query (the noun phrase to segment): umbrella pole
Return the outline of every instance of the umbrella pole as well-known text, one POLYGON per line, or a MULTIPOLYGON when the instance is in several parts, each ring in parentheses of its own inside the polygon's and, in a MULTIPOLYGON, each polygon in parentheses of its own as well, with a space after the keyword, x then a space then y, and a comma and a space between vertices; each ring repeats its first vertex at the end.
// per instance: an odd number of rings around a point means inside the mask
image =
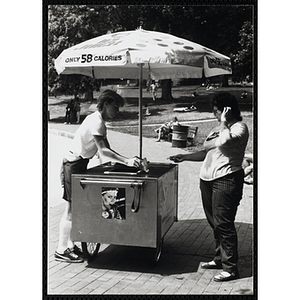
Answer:
POLYGON ((139 157, 142 158, 142 89, 143 71, 143 64, 141 63, 137 65, 139 65, 139 157))

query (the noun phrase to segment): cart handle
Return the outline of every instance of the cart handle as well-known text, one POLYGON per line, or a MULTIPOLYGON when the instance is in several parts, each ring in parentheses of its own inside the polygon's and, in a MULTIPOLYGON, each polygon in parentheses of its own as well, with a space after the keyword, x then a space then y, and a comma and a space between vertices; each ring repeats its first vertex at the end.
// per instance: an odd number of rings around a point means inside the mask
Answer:
POLYGON ((131 186, 134 185, 138 185, 142 186, 144 183, 144 181, 133 181, 118 179, 102 179, 98 180, 92 179, 87 179, 85 178, 80 180, 80 184, 83 189, 84 189, 85 185, 90 184, 106 184, 111 183, 109 184, 127 185, 131 186))
POLYGON ((137 213, 139 211, 141 196, 141 190, 144 182, 133 182, 131 185, 131 186, 134 190, 134 195, 131 207, 131 209, 133 213, 137 213), (137 204, 134 203, 137 202, 137 204))

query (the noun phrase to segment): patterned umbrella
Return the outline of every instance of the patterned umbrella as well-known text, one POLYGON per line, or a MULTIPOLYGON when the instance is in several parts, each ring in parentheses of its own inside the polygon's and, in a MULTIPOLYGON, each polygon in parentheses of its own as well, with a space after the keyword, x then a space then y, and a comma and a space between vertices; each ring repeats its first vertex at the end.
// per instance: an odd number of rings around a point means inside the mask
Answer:
POLYGON ((152 31, 148 31, 141 29, 130 31, 118 32, 104 35, 91 39, 69 48, 63 51, 55 61, 55 68, 59 74, 79 74, 89 76, 95 78, 109 79, 114 78, 135 79, 139 79, 140 86, 139 99, 139 126, 140 148, 140 157, 142 157, 142 78, 150 78, 156 80, 182 78, 202 78, 202 76, 209 77, 219 75, 232 74, 231 67, 230 58, 210 49, 193 42, 168 34, 152 31))

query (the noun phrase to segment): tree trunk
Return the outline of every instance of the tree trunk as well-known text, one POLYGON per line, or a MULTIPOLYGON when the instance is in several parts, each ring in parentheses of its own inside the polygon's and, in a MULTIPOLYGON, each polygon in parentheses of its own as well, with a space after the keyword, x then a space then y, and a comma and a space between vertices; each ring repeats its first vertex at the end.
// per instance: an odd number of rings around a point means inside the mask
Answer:
POLYGON ((87 101, 93 101, 93 90, 87 90, 85 93, 85 95, 84 100, 87 101))
POLYGON ((222 81, 222 87, 228 87, 229 86, 228 81, 228 76, 226 75, 224 75, 222 81))
POLYGON ((161 82, 162 92, 161 99, 166 100, 173 100, 173 97, 171 93, 172 84, 172 80, 170 79, 165 79, 167 80, 162 80, 161 82))

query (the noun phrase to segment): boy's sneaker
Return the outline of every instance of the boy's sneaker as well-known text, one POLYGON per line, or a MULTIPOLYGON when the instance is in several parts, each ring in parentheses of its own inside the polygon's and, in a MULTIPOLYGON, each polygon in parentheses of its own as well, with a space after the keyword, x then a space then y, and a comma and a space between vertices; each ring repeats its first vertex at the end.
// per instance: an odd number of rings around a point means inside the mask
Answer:
POLYGON ((56 251, 55 252, 55 260, 63 262, 72 263, 80 263, 84 261, 82 258, 81 258, 76 254, 68 248, 68 249, 65 250, 63 254, 61 254, 56 251))
POLYGON ((83 258, 84 260, 85 256, 84 253, 82 251, 78 246, 74 245, 72 252, 73 252, 81 258, 83 258))

